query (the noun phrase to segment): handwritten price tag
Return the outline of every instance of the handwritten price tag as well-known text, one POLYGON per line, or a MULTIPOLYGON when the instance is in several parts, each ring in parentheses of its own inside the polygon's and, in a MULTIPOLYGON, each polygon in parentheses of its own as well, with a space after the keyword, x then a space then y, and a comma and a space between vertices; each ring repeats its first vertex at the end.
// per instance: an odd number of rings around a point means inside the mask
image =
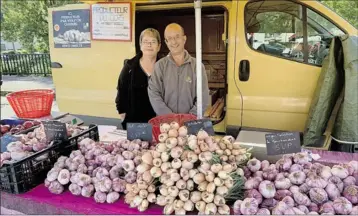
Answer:
POLYGON ((294 153, 302 151, 301 150, 300 134, 297 132, 281 132, 283 133, 266 134, 266 139, 267 155, 277 155, 294 153))

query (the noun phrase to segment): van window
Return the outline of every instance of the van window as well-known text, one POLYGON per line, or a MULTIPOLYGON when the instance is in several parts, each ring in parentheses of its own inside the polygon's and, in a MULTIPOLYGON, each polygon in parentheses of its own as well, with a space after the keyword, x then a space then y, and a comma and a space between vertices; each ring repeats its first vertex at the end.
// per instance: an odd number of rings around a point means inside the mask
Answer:
POLYGON ((247 4, 245 11, 245 23, 248 43, 251 48, 259 52, 304 63, 307 63, 321 66, 323 59, 328 53, 329 46, 331 39, 335 36, 345 34, 331 22, 315 12, 307 8, 307 23, 304 27, 304 11, 306 8, 299 4, 289 1, 256 1, 247 4), (304 37, 307 37, 307 44, 304 44, 304 37), (305 47, 307 47, 307 52, 303 52, 305 47), (307 27, 307 34, 303 33, 307 27))

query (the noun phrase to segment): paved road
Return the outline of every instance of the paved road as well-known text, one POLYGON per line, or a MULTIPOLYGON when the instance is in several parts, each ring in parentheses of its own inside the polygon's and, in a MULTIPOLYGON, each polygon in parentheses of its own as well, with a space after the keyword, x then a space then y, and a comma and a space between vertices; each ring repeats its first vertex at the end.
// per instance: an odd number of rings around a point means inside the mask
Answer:
MULTIPOLYGON (((1 119, 4 119, 16 116, 8 101, 5 96, 5 93, 24 90, 35 89, 54 89, 55 91, 55 87, 52 80, 52 77, 46 77, 28 76, 24 77, 18 76, 5 76, 5 75, 1 78, 3 79, 3 83, 1 87, 1 119)), ((52 111, 59 111, 56 101, 53 101, 52 111)))

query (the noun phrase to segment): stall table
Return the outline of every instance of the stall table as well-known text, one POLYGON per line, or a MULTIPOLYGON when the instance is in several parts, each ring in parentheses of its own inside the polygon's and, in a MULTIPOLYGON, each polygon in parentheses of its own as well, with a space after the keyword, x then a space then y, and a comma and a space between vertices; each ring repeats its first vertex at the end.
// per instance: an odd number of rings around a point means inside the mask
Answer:
POLYGON ((80 196, 73 196, 68 190, 58 195, 50 193, 43 183, 26 193, 17 195, 9 194, 1 191, 1 206, 5 208, 21 212, 25 214, 43 215, 50 214, 67 214, 65 215, 75 214, 110 215, 162 215, 163 207, 152 204, 145 212, 141 212, 136 208, 130 208, 129 205, 124 202, 124 195, 121 195, 120 200, 112 204, 103 203, 96 203, 93 197, 87 198, 80 196))

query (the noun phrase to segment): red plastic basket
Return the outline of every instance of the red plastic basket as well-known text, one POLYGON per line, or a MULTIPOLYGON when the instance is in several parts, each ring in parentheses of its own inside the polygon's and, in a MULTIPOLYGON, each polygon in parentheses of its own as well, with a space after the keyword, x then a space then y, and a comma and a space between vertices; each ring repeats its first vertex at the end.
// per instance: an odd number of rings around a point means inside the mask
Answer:
POLYGON ((31 90, 19 91, 7 94, 6 97, 15 113, 19 118, 39 118, 50 115, 51 113, 52 104, 54 99, 54 90, 46 89, 34 89, 36 90, 31 90))
POLYGON ((149 123, 153 125, 152 126, 153 135, 155 138, 156 142, 159 142, 158 138, 160 134, 160 124, 163 123, 170 123, 174 121, 178 123, 181 127, 184 123, 184 122, 197 119, 197 116, 190 114, 166 114, 168 115, 163 115, 155 117, 149 120, 149 123))

